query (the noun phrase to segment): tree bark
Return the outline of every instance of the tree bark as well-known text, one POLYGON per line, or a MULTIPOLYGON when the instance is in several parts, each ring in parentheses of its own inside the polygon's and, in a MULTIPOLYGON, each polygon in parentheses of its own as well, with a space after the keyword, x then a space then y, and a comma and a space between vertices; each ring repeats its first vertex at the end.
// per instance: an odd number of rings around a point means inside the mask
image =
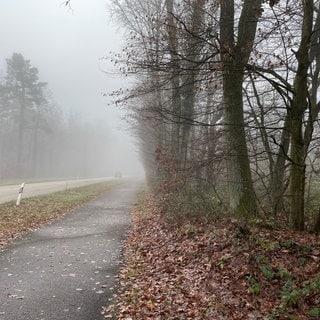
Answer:
POLYGON ((284 206, 283 197, 285 190, 285 177, 286 161, 288 157, 289 148, 290 142, 290 120, 287 114, 284 123, 284 127, 282 131, 281 136, 279 147, 274 164, 272 168, 270 183, 270 187, 271 201, 274 217, 280 211, 284 210, 284 206))
POLYGON ((180 158, 184 168, 190 156, 191 136, 191 130, 194 123, 194 108, 196 97, 196 82, 199 69, 199 54, 201 50, 202 43, 197 38, 202 26, 204 17, 204 10, 205 0, 195 0, 190 4, 192 11, 190 29, 187 34, 185 56, 185 60, 183 68, 186 70, 185 74, 182 78, 182 87, 181 94, 182 92, 181 127, 181 139, 180 158))
POLYGON ((24 136, 25 126, 25 121, 26 101, 26 95, 25 91, 27 90, 25 88, 22 84, 21 93, 19 99, 20 106, 19 110, 18 127, 18 136, 17 153, 16 172, 16 176, 17 178, 21 178, 23 173, 23 164, 22 160, 23 154, 24 136))
POLYGON ((290 142, 290 131, 289 127, 290 123, 290 119, 287 112, 285 117, 284 124, 281 134, 280 142, 278 145, 278 151, 274 158, 269 139, 270 139, 265 124, 264 106, 260 98, 259 93, 255 84, 255 79, 250 75, 252 85, 257 105, 258 105, 260 112, 259 116, 260 121, 255 113, 254 108, 248 97, 248 101, 252 108, 253 113, 260 132, 264 148, 267 154, 270 176, 268 190, 270 202, 274 217, 278 212, 284 210, 283 196, 285 191, 285 179, 286 159, 287 161, 290 142))
POLYGON ((313 20, 313 11, 314 5, 313 0, 305 0, 303 3, 303 21, 301 33, 301 40, 298 52, 295 54, 298 62, 298 67, 294 82, 294 94, 290 110, 291 126, 291 153, 290 176, 289 192, 290 196, 290 209, 292 226, 294 230, 303 231, 305 226, 304 215, 305 174, 306 166, 305 162, 306 152, 303 134, 303 129, 304 113, 307 107, 308 87, 307 79, 309 66, 310 65, 309 56, 310 44, 312 32, 313 20))
POLYGON ((248 0, 244 1, 239 21, 237 43, 235 42, 234 19, 235 19, 234 0, 225 0, 221 2, 220 27, 221 57, 223 65, 223 92, 225 120, 228 137, 228 146, 229 150, 228 159, 228 173, 230 200, 230 206, 232 213, 244 216, 256 215, 257 207, 251 174, 249 158, 246 141, 242 89, 244 77, 244 67, 248 61, 252 49, 255 36, 258 18, 261 12, 261 0, 248 0))
POLYGON ((173 13, 174 7, 174 0, 166 0, 165 2, 167 13, 167 21, 168 43, 168 48, 170 55, 171 82, 171 108, 173 115, 172 119, 171 134, 171 152, 176 162, 178 169, 181 164, 181 159, 179 159, 179 155, 181 135, 180 131, 181 113, 181 101, 180 78, 180 65, 178 53, 179 44, 178 43, 177 31, 173 13))

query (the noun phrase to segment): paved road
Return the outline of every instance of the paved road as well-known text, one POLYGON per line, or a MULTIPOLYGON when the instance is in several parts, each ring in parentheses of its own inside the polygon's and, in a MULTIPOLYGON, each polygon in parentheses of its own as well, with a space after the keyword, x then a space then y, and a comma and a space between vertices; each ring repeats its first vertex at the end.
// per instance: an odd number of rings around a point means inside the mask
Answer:
MULTIPOLYGON (((112 177, 105 177, 107 178, 85 179, 80 179, 57 181, 46 182, 34 183, 26 183, 24 189, 23 194, 23 198, 31 197, 40 195, 47 194, 72 188, 79 187, 91 184, 111 180, 115 179, 112 177)), ((7 186, 0 186, 0 203, 8 202, 9 201, 16 200, 17 198, 20 185, 11 185, 7 186)))
POLYGON ((141 184, 137 181, 132 181, 116 187, 102 196, 77 209, 73 213, 54 223, 46 226, 18 241, 0 253, 0 320, 99 320, 104 318, 100 313, 102 305, 106 305, 113 292, 114 278, 118 270, 120 244, 125 231, 130 226, 129 208, 133 203, 141 184))

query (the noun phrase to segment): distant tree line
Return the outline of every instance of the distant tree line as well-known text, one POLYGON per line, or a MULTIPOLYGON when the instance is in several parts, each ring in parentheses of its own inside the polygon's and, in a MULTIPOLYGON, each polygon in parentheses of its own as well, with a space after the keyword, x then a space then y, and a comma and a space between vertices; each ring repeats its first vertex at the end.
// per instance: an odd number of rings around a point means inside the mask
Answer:
POLYGON ((205 211, 217 213, 218 208, 245 219, 262 218, 276 222, 283 218, 288 221, 293 229, 302 231, 308 226, 317 229, 320 221, 319 182, 319 115, 320 105, 318 91, 320 82, 320 0, 297 0, 276 1, 256 0, 149 0, 112 0, 114 14, 127 30, 127 45, 121 54, 115 54, 112 59, 124 74, 136 77, 136 85, 127 91, 114 93, 118 102, 126 104, 130 107, 134 129, 140 140, 140 147, 149 185, 162 195, 169 209, 187 213, 201 208, 205 211))
POLYGON ((77 113, 71 113, 67 118, 62 112, 54 100, 46 83, 40 81, 38 69, 32 66, 30 61, 24 58, 22 54, 16 53, 6 60, 7 67, 6 72, 0 82, 0 180, 23 179, 68 178, 102 176, 113 174, 108 167, 111 152, 108 148, 108 143, 112 142, 108 130, 103 122, 91 123, 84 122, 77 113))

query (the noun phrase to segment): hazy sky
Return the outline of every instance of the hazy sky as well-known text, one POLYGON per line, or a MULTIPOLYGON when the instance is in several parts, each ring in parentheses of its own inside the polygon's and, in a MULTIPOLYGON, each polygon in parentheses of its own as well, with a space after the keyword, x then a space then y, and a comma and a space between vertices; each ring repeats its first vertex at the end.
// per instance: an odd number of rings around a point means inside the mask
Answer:
MULTIPOLYGON (((118 77, 105 74, 100 70, 113 71, 112 65, 102 61, 101 58, 109 55, 111 51, 119 51, 121 47, 121 32, 111 20, 108 10, 108 0, 71 0, 72 10, 62 5, 63 0, 0 0, 1 5, 0 18, 0 71, 2 75, 5 71, 4 58, 10 58, 13 52, 22 53, 25 58, 31 61, 32 65, 38 68, 40 80, 48 83, 48 87, 53 93, 54 98, 62 109, 78 112, 86 119, 93 119, 97 118, 105 120, 111 128, 117 128, 121 126, 119 113, 114 106, 107 106, 111 99, 102 96, 102 92, 109 92, 122 86, 122 80, 118 77)), ((129 140, 119 133, 115 132, 115 140, 129 140)))
MULTIPOLYGON (((1 0, 0 23, 1 55, 2 60, 11 56, 13 52, 22 53, 26 59, 31 60, 31 64, 39 69, 41 80, 48 82, 48 86, 52 91, 58 103, 63 107, 81 110, 87 116, 93 115, 98 112, 106 109, 107 99, 102 97, 101 93, 121 86, 119 79, 103 74, 100 69, 112 70, 112 66, 101 63, 101 57, 109 55, 109 51, 117 51, 121 46, 120 31, 111 23, 106 0, 72 0, 72 11, 62 5, 63 0, 1 0)), ((2 71, 5 71, 5 67, 2 63, 2 71)))

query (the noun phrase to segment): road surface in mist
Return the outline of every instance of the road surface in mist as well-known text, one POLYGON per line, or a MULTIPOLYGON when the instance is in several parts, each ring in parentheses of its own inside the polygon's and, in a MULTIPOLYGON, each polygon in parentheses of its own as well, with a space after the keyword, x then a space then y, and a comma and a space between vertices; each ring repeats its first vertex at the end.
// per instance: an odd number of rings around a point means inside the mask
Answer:
MULTIPOLYGON (((65 190, 69 189, 83 186, 105 181, 111 180, 115 179, 112 177, 104 177, 106 178, 84 179, 67 180, 61 181, 57 181, 34 183, 26 183, 23 192, 22 198, 32 197, 51 193, 65 190)), ((0 186, 0 203, 4 203, 9 201, 16 200, 19 192, 20 185, 10 185, 6 186, 0 186)))
POLYGON ((142 185, 142 181, 130 180, 111 189, 104 194, 82 206, 63 218, 45 226, 15 242, 0 253, 0 320, 103 320, 101 313, 102 306, 106 306, 113 295, 115 286, 115 278, 118 273, 121 244, 125 233, 130 225, 130 210, 142 185))

